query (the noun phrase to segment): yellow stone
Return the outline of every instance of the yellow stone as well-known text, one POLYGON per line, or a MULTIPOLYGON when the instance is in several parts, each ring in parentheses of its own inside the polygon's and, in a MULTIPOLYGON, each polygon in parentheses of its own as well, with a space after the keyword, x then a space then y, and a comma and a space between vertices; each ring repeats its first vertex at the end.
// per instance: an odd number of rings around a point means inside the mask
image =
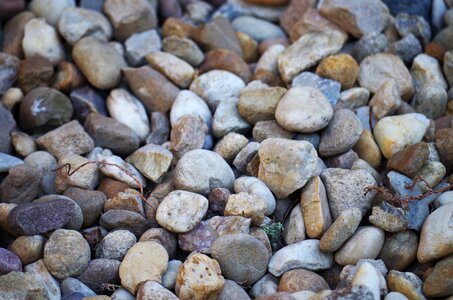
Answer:
POLYGON ((319 76, 331 79, 340 82, 343 89, 348 89, 353 87, 359 73, 359 66, 355 60, 351 55, 347 54, 339 54, 337 55, 332 55, 327 57, 321 61, 316 70, 316 72, 319 76))
POLYGON ((364 130, 359 140, 353 148, 353 149, 361 159, 365 160, 369 164, 375 169, 379 168, 380 164, 381 164, 382 156, 379 148, 373 137, 373 136, 369 130, 364 130))

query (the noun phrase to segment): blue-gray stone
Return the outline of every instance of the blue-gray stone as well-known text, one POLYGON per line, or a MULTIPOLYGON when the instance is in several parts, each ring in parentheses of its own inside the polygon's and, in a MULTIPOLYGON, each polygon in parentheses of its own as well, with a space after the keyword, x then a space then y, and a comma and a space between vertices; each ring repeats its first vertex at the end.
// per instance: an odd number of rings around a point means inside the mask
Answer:
POLYGON ((87 286, 79 280, 74 278, 69 277, 65 279, 64 279, 61 284, 61 291, 63 296, 70 295, 74 293, 76 293, 80 294, 84 297, 96 296, 96 293, 93 291, 87 286))
POLYGON ((210 21, 215 18, 219 16, 222 16, 226 18, 231 21, 241 16, 249 15, 249 13, 243 8, 233 4, 224 4, 218 8, 212 15, 209 19, 208 21, 210 21))
MULTIPOLYGON (((364 130, 368 130, 371 131, 370 124, 369 119, 370 121, 370 117, 369 106, 364 106, 357 108, 355 112, 361 123, 364 130)), ((373 115, 372 118, 372 123, 373 129, 376 124, 378 120, 373 115)))
POLYGON ((333 107, 337 103, 340 93, 341 89, 341 85, 339 82, 321 77, 316 74, 309 72, 303 72, 294 78, 292 83, 292 87, 297 86, 308 86, 313 87, 319 89, 330 103, 333 107))
POLYGON ((83 300, 84 296, 85 297, 83 294, 77 292, 73 292, 73 293, 68 294, 62 297, 61 300, 83 300))
POLYGON ((431 19, 431 23, 432 29, 435 33, 436 32, 442 29, 444 24, 444 16, 447 10, 447 7, 444 0, 433 0, 432 2, 431 19))
POLYGON ((401 13, 396 16, 394 24, 400 36, 405 37, 412 34, 419 39, 422 45, 426 46, 431 39, 431 29, 429 23, 423 18, 419 16, 414 15, 410 15, 406 13, 401 13))
POLYGON ((393 43, 389 46, 388 51, 400 57, 406 64, 410 64, 416 56, 422 52, 422 47, 419 41, 413 34, 410 34, 405 37, 393 43))
POLYGON ((103 11, 103 7, 105 0, 81 0, 80 3, 80 7, 88 9, 90 9, 98 11, 102 13, 103 11))
POLYGON ((391 14, 395 16, 400 13, 409 13, 407 14, 422 16, 428 21, 430 20, 430 16, 431 0, 382 0, 388 7, 391 13, 391 14))
POLYGON ((308 134, 299 133, 293 138, 296 140, 302 140, 310 142, 314 147, 317 151, 320 143, 320 134, 316 133, 312 133, 308 134))
POLYGON ((19 165, 24 164, 24 161, 20 159, 13 156, 9 155, 5 153, 0 152, 0 173, 7 172, 12 168, 19 165))
POLYGON ((286 36, 283 30, 278 26, 268 21, 253 17, 249 16, 240 16, 242 17, 235 18, 232 23, 233 28, 237 31, 245 33, 255 40, 259 42, 269 39, 278 38, 283 38, 286 36))
POLYGON ((107 116, 107 111, 104 99, 93 89, 88 86, 86 86, 72 91, 70 95, 70 99, 73 106, 74 112, 74 117, 78 120, 83 124, 87 116, 92 112, 105 116, 107 116))
POLYGON ((354 45, 351 51, 351 55, 359 62, 360 62, 366 57, 370 55, 380 53, 385 51, 388 45, 388 41, 387 37, 383 34, 379 33, 371 33, 373 34, 366 35, 359 39, 354 45))

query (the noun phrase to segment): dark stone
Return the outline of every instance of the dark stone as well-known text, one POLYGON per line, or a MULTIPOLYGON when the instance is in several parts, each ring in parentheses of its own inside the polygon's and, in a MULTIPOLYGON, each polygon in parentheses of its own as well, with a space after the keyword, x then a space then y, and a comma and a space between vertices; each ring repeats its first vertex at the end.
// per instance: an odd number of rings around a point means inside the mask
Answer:
POLYGON ((86 86, 72 91, 70 95, 70 99, 73 105, 74 109, 74 117, 82 123, 84 122, 86 117, 92 112, 105 116, 107 116, 107 111, 104 99, 93 89, 88 86, 86 86))
POLYGON ((428 144, 424 142, 420 142, 409 146, 401 150, 396 153, 388 160, 387 165, 388 170, 395 170, 408 176, 413 177, 423 166, 428 160, 429 152, 428 144))
POLYGON ((48 59, 38 56, 33 56, 21 61, 19 70, 17 76, 17 83, 19 87, 24 93, 28 93, 30 91, 35 88, 41 87, 45 87, 50 86, 53 80, 54 70, 52 65, 48 59))
POLYGON ((44 87, 40 87, 32 90, 23 98, 20 108, 20 125, 25 129, 34 129, 42 127, 46 129, 53 129, 70 121, 73 113, 73 107, 68 97, 56 89, 44 87))
POLYGON ((212 16, 212 18, 213 18, 221 16, 231 21, 238 17, 242 16, 247 15, 247 11, 244 9, 234 4, 227 3, 222 5, 216 10, 212 16))
POLYGON ((99 223, 100 225, 108 230, 121 229, 125 229, 130 231, 138 237, 140 237, 145 231, 151 227, 151 222, 138 213, 130 211, 124 210, 109 210, 101 216, 99 223))
POLYGON ((373 33, 375 34, 366 35, 359 39, 354 45, 350 54, 359 62, 369 55, 380 53, 385 51, 388 45, 388 41, 387 37, 383 34, 379 33, 373 33))
POLYGON ((19 69, 20 63, 19 59, 14 56, 4 53, 0 52, 0 97, 4 95, 7 90, 14 84, 19 69))
POLYGON ((12 209, 8 216, 8 223, 10 224, 10 228, 18 235, 30 235, 41 234, 53 230, 61 228, 75 215, 75 203, 68 201, 65 199, 58 199, 45 202, 42 203, 36 202, 25 204, 21 204, 12 209))
POLYGON ((181 6, 179 0, 159 0, 158 3, 158 8, 159 18, 161 19, 165 19, 170 17, 174 17, 178 18, 182 17, 183 14, 181 6))
POLYGON ((81 0, 80 3, 80 7, 88 9, 95 10, 102 13, 105 0, 81 0))
POLYGON ((442 30, 434 37, 433 42, 440 45, 446 51, 453 50, 453 25, 449 25, 442 30))
POLYGON ((135 131, 129 127, 112 118, 107 117, 94 113, 90 113, 85 120, 84 126, 87 132, 93 139, 96 146, 108 148, 114 153, 120 155, 128 155, 137 149, 138 149, 140 142, 139 138, 135 131))
POLYGON ((18 256, 12 252, 6 249, 2 248, 0 248, 0 275, 4 275, 10 272, 15 271, 21 272, 22 270, 22 265, 20 260, 18 256))
POLYGON ((224 213, 225 207, 228 201, 228 199, 231 194, 231 193, 228 189, 224 188, 214 188, 209 194, 208 198, 209 202, 209 208, 214 212, 218 212, 222 214, 224 213))
MULTIPOLYGON (((60 299, 63 300, 83 300, 84 296, 85 297, 83 294, 76 292, 72 292, 72 293, 65 295, 60 299)), ((88 0, 90 1, 92 0, 88 0)))
POLYGON ((83 227, 88 227, 95 223, 101 214, 104 206, 104 204, 107 198, 103 192, 87 190, 71 187, 64 192, 64 195, 70 198, 76 202, 80 207, 82 211, 83 215, 83 227))
POLYGON ((0 3, 0 21, 5 21, 13 17, 17 14, 25 9, 25 4, 26 6, 25 0, 1 0, 0 3))
POLYGON ((91 260, 87 268, 77 279, 79 280, 90 288, 95 292, 99 294, 105 293, 106 288, 106 284, 112 284, 116 285, 120 283, 119 274, 119 269, 120 261, 111 259, 95 259, 91 260))
POLYGON ((169 137, 170 131, 170 124, 168 118, 166 114, 161 112, 151 112, 151 131, 150 135, 146 139, 146 144, 152 144, 161 145, 167 141, 169 137))
POLYGON ((406 64, 410 64, 416 56, 422 52, 422 47, 419 41, 413 34, 410 34, 398 41, 391 44, 388 49, 388 52, 392 53, 400 57, 406 64))
POLYGON ((0 186, 0 198, 2 202, 11 203, 22 204, 31 202, 38 195, 39 191, 39 187, 42 177, 42 173, 37 169, 26 164, 22 164, 14 167, 9 170, 9 174, 2 182, 0 186))
POLYGON ((431 38, 431 29, 429 23, 423 18, 419 16, 414 15, 410 15, 406 13, 401 13, 396 16, 395 21, 395 26, 400 36, 405 37, 411 34, 418 38, 425 47, 429 42, 431 38))
POLYGON ((324 160, 325 163, 328 168, 334 168, 351 169, 354 162, 354 161, 358 159, 358 156, 356 152, 351 149, 352 150, 350 150, 346 152, 335 156, 329 157, 324 160))
POLYGON ((0 152, 6 153, 8 154, 12 152, 13 148, 11 141, 11 137, 10 135, 12 131, 16 128, 16 123, 14 118, 10 111, 8 110, 0 103, 0 152))
POLYGON ((437 131, 435 137, 436 142, 436 146, 438 150, 443 164, 445 165, 446 169, 452 171, 453 169, 453 128, 445 128, 447 129, 442 129, 437 131))
POLYGON ((24 28, 27 22, 36 16, 30 11, 25 11, 20 13, 6 23, 4 27, 3 52, 10 54, 22 59, 24 56, 22 45, 22 41, 24 36, 24 28))
POLYGON ((430 16, 431 0, 382 0, 388 7, 392 15, 395 16, 400 13, 406 13, 412 15, 416 15, 424 17, 426 21, 430 21, 430 16))

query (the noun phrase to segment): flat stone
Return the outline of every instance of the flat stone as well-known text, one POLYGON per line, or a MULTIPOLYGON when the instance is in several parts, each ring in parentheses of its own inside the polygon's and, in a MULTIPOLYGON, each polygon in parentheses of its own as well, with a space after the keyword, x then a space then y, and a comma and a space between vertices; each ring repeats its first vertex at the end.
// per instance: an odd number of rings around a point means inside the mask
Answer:
POLYGON ((426 296, 431 297, 442 297, 447 296, 447 297, 453 293, 452 271, 453 269, 453 256, 450 255, 438 262, 435 266, 431 274, 429 274, 425 281, 423 285, 423 291, 426 296))
POLYGON ((333 255, 319 251, 319 240, 309 239, 293 244, 284 247, 277 251, 271 258, 268 266, 269 272, 278 277, 288 271, 295 269, 302 268, 313 271, 327 269, 333 266, 333 255))
POLYGON ((372 209, 372 214, 369 218, 370 223, 371 223, 377 227, 388 232, 398 232, 402 231, 406 229, 408 225, 408 221, 401 209, 395 208, 391 206, 386 203, 382 203, 381 206, 374 206, 372 209))
POLYGON ((267 207, 266 201, 263 199, 253 194, 249 194, 244 192, 239 193, 230 195, 226 204, 224 212, 224 216, 241 216, 249 218, 252 220, 252 224, 259 226, 264 219, 265 214, 267 207))
POLYGON ((119 276, 121 280, 121 285, 134 294, 135 294, 140 283, 150 280, 160 283, 164 272, 166 271, 168 264, 168 255, 164 247, 158 243, 153 241, 146 241, 137 243, 129 249, 126 255, 120 265, 119 270, 119 276))
POLYGON ((190 64, 194 67, 198 66, 203 62, 204 58, 204 54, 195 42, 190 39, 173 35, 165 38, 162 42, 162 49, 166 52, 170 53, 184 60, 190 64))
POLYGON ((350 150, 358 141, 363 131, 360 121, 356 115, 352 111, 345 109, 340 109, 335 112, 332 119, 322 134, 319 147, 319 153, 323 156, 333 156, 350 150))
POLYGON ((289 32, 291 29, 310 7, 315 7, 316 2, 311 0, 301 0, 297 1, 290 1, 288 8, 283 14, 280 19, 280 25, 284 28, 286 32, 289 32))
POLYGON ((156 51, 146 55, 146 59, 149 64, 155 69, 160 72, 172 81, 176 85, 181 88, 187 88, 191 83, 194 77, 195 71, 191 65, 176 56, 169 53, 158 51, 156 51))
POLYGON ((155 51, 160 51, 162 46, 161 38, 155 29, 142 32, 136 33, 130 36, 125 42, 126 58, 130 65, 136 67, 145 64, 145 59, 146 55, 155 51))
POLYGON ((160 244, 165 248, 167 252, 170 257, 174 257, 178 248, 178 242, 176 234, 170 232, 163 228, 151 228, 144 232, 140 237, 139 242, 152 241, 158 242, 160 244))
POLYGON ((367 88, 371 93, 376 93, 383 83, 390 80, 394 80, 398 87, 402 100, 406 101, 411 99, 414 93, 414 88, 411 75, 401 59, 395 55, 387 53, 379 53, 364 58, 360 65, 360 70, 358 78, 360 86, 367 88))
POLYGON ((415 177, 419 176, 425 179, 426 183, 422 182, 417 184, 422 191, 426 192, 429 187, 435 187, 440 184, 444 177, 446 173, 446 168, 442 163, 433 161, 428 161, 415 175, 415 177))
POLYGON ((389 269, 394 270, 401 271, 407 268, 410 264, 414 262, 416 258, 417 249, 418 245, 418 236, 414 232, 410 231, 402 231, 397 233, 389 235, 386 238, 383 246, 378 258, 383 260, 385 264, 389 269))
POLYGON ((275 117, 278 123, 284 128, 293 132, 310 133, 318 131, 326 127, 333 116, 333 110, 331 105, 321 91, 316 88, 303 86, 296 86, 287 91, 278 103, 275 113, 275 117))
POLYGON ((73 154, 68 154, 60 158, 58 162, 58 166, 63 167, 56 173, 55 182, 55 191, 61 193, 65 191, 71 187, 77 187, 85 189, 93 189, 97 186, 99 178, 99 172, 98 168, 96 164, 90 164, 88 159, 79 155, 73 154), (73 170, 85 163, 89 165, 83 167, 73 174, 69 176, 68 173, 69 168, 73 170))
POLYGON ((320 238, 330 227, 332 223, 331 215, 325 187, 319 176, 316 176, 311 178, 309 182, 302 189, 300 201, 303 212, 305 227, 309 238, 320 238))
POLYGON ((153 111, 167 112, 171 107, 180 90, 163 75, 155 70, 147 66, 144 66, 139 68, 124 68, 123 73, 128 84, 132 91, 143 103, 148 110, 153 111))
POLYGON ((293 141, 285 139, 275 138, 271 138, 264 141, 260 144, 259 151, 260 165, 258 178, 264 182, 276 195, 279 198, 283 198, 305 185, 315 170, 317 158, 316 151, 310 142, 303 141, 293 141), (275 168, 277 168, 277 173, 275 168))
POLYGON ((59 279, 63 279, 68 277, 80 275, 87 267, 90 260, 90 249, 88 243, 79 232, 72 230, 59 229, 53 232, 46 244, 44 248, 44 262, 47 268, 52 275, 59 279))
POLYGON ((138 213, 126 210, 109 210, 101 215, 99 222, 101 226, 109 230, 118 229, 125 229, 130 231, 136 235, 136 236, 140 236, 142 234, 151 226, 151 222, 144 217, 138 213))
POLYGON ((172 153, 161 146, 152 144, 149 144, 140 148, 126 158, 126 161, 132 164, 146 177, 151 180, 155 182, 159 182, 168 170, 170 166, 171 161, 173 157, 172 153))
POLYGON ((71 0, 57 1, 53 0, 49 1, 43 0, 33 0, 29 7, 31 11, 39 17, 43 18, 49 25, 56 26, 61 15, 66 8, 75 7, 75 1, 71 0))
POLYGON ((164 274, 162 280, 162 285, 169 290, 174 290, 176 284, 176 280, 177 274, 179 271, 179 269, 182 264, 182 262, 178 260, 170 260, 168 264, 168 266, 167 270, 164 274))
POLYGON ((11 134, 11 141, 15 150, 19 155, 24 157, 36 151, 36 145, 34 139, 29 135, 23 132, 15 131, 14 130, 11 134))
MULTIPOLYGON (((372 298, 379 299, 381 294, 381 281, 385 281, 382 276, 370 262, 364 262, 358 267, 355 275, 351 283, 353 289, 355 288, 367 290, 369 295, 371 291, 372 298)), ((384 291, 386 288, 384 282, 384 291)))
POLYGON ((24 161, 28 165, 36 168, 40 171, 42 175, 42 179, 40 183, 40 190, 46 194, 54 194, 56 193, 54 184, 56 175, 52 170, 56 169, 58 166, 57 161, 54 156, 49 153, 45 151, 36 151, 26 157, 24 161))
POLYGON ((447 51, 444 56, 443 71, 446 79, 450 86, 452 85, 453 81, 453 51, 447 51))
POLYGON ((96 191, 85 190, 78 188, 70 188, 65 191, 64 195, 70 198, 76 202, 80 207, 82 211, 83 215, 83 226, 87 227, 91 225, 96 222, 100 215, 103 209, 105 202, 107 198, 104 193, 96 191))
POLYGON ((371 99, 368 106, 372 107, 372 112, 374 116, 378 119, 380 119, 388 115, 394 114, 401 104, 401 99, 399 93, 398 87, 394 81, 388 81, 383 83, 381 87, 377 90, 375 94, 371 99))
POLYGON ((306 34, 300 38, 298 40, 279 55, 278 60, 278 68, 282 77, 285 82, 289 83, 301 72, 309 68, 328 55, 334 54, 341 49, 345 40, 344 36, 341 33, 333 31, 334 32, 318 33, 310 33, 306 34))
POLYGON ((291 211, 283 225, 283 238, 284 242, 288 245, 296 243, 305 240, 306 236, 305 232, 305 228, 303 212, 301 207, 298 203, 291 211))
POLYGON ((322 93, 326 98, 331 105, 335 105, 336 104, 340 94, 341 86, 339 82, 321 77, 316 74, 309 72, 302 72, 293 79, 292 83, 292 87, 301 86, 312 87, 317 89, 322 92, 322 93))

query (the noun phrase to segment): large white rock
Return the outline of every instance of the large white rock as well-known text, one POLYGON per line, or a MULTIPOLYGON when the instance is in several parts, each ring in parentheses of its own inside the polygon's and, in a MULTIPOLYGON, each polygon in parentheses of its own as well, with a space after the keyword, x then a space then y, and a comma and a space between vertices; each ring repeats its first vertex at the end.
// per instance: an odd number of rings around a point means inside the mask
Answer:
POLYGON ((207 104, 198 95, 193 92, 189 90, 182 90, 178 95, 175 101, 172 106, 170 113, 170 121, 173 126, 182 116, 190 114, 194 114, 200 116, 208 127, 210 127, 212 123, 212 114, 207 104))

